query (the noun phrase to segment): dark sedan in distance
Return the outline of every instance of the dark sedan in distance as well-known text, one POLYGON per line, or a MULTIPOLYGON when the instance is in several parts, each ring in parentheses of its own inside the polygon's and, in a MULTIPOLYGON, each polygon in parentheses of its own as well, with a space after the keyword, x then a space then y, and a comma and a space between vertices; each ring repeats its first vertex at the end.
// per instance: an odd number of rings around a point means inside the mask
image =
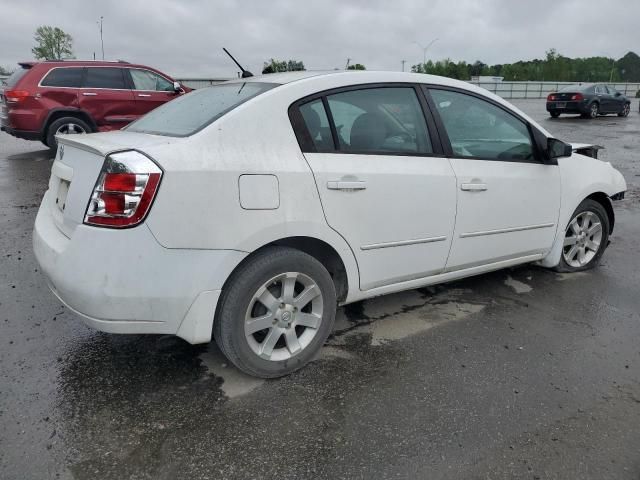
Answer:
POLYGON ((584 118, 595 118, 599 115, 612 114, 616 114, 622 117, 628 116, 630 111, 630 100, 620 92, 610 86, 602 84, 578 84, 567 86, 554 93, 549 94, 547 98, 546 109, 550 113, 551 117, 556 118, 563 114, 579 114, 584 118))

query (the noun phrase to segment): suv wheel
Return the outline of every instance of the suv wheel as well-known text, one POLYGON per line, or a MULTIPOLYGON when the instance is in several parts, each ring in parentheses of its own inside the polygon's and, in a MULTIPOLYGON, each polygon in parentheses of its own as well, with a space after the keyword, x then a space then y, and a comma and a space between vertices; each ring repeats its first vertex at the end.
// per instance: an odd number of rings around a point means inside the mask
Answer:
POLYGON ((266 248, 252 257, 234 273, 223 290, 214 325, 214 338, 224 355, 243 372, 263 378, 272 378, 286 375, 302 367, 315 357, 331 332, 336 312, 336 294, 332 278, 324 266, 312 256, 298 250, 286 247, 266 248))
POLYGON ((91 133, 92 131, 91 127, 82 119, 75 117, 62 117, 52 122, 49 126, 46 133, 46 139, 44 143, 51 149, 57 149, 57 143, 55 139, 55 134, 80 134, 91 133))

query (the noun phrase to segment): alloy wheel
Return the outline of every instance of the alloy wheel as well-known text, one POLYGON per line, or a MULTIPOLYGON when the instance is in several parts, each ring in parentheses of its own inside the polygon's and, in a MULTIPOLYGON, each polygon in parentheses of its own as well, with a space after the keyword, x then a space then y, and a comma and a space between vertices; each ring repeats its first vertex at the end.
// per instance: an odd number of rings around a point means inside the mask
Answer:
POLYGON ((598 116, 598 112, 599 108, 597 103, 593 103, 590 108, 590 116, 591 118, 595 118, 598 116))
POLYGON ((569 224, 566 230, 563 248, 563 258, 568 265, 575 268, 584 267, 596 256, 601 247, 603 232, 602 224, 599 217, 594 213, 590 211, 584 211, 575 216, 569 224))
POLYGON ((261 358, 272 361, 283 361, 301 353, 311 342, 317 333, 323 320, 323 296, 319 286, 307 275, 297 272, 287 272, 274 277, 263 284, 252 297, 245 315, 244 331, 247 342, 252 351, 261 358))
POLYGON ((630 104, 626 103, 623 108, 622 113, 623 116, 625 117, 629 115, 630 111, 630 104))
POLYGON ((80 125, 73 123, 65 123, 58 128, 55 133, 58 134, 83 134, 87 133, 84 128, 80 125))

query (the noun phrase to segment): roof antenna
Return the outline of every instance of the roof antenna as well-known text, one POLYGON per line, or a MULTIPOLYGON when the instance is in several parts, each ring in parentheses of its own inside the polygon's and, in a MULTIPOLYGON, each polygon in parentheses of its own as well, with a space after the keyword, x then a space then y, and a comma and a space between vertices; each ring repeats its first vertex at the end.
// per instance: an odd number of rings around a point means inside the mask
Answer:
POLYGON ((248 78, 253 76, 253 74, 249 71, 245 70, 238 62, 229 52, 226 48, 223 47, 224 52, 227 54, 238 67, 241 71, 242 72, 241 77, 242 78, 248 78))

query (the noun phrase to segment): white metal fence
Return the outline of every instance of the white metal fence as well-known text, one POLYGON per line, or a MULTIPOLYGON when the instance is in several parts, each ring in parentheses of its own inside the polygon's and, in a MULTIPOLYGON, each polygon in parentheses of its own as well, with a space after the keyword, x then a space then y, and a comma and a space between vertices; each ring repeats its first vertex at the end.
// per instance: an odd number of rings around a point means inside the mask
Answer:
MULTIPOLYGON (((539 82, 533 81, 511 82, 473 82, 468 82, 482 87, 506 99, 525 99, 529 98, 534 99, 544 98, 549 94, 569 85, 574 85, 580 82, 539 82)), ((613 83, 609 84, 626 96, 635 97, 636 93, 640 90, 640 83, 613 83)))
MULTIPOLYGON (((576 84, 578 82, 539 82, 535 81, 505 82, 477 82, 470 81, 469 83, 482 87, 506 99, 534 99, 545 98, 549 93, 554 92, 568 85, 576 84)), ((228 80, 230 78, 180 78, 179 81, 190 88, 202 88, 228 80)), ((625 95, 629 97, 635 97, 636 93, 640 91, 640 83, 613 83, 612 86, 625 95)), ((0 82, 7 78, 6 76, 0 76, 0 82)))

